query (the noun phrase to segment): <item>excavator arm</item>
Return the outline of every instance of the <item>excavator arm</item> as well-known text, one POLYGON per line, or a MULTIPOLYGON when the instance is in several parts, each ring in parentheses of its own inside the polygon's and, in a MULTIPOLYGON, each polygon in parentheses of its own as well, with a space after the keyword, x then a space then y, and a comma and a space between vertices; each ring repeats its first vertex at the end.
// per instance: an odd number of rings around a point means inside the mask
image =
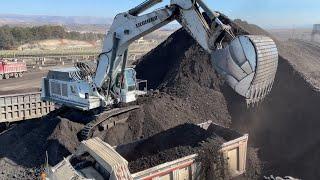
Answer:
MULTIPOLYGON (((154 31, 175 20, 179 22, 184 29, 212 56, 212 63, 218 72, 225 77, 228 84, 239 94, 246 97, 248 103, 254 103, 260 101, 270 90, 273 82, 277 67, 278 58, 277 49, 273 41, 269 37, 255 36, 243 36, 235 37, 232 32, 230 26, 222 23, 219 18, 219 14, 210 10, 202 0, 171 0, 170 5, 164 7, 149 13, 141 14, 158 3, 162 2, 162 0, 148 0, 127 12, 121 13, 116 16, 105 38, 102 52, 99 56, 97 65, 93 73, 86 73, 93 77, 78 80, 81 93, 85 95, 85 100, 79 96, 82 106, 87 110, 100 106, 107 106, 115 103, 116 98, 118 103, 122 92, 115 92, 114 85, 119 81, 119 77, 123 80, 126 68, 128 48, 132 42, 154 31), (225 36, 230 36, 232 40, 229 44, 222 46, 221 42, 225 36), (99 99, 100 105, 93 105, 90 101, 90 97, 99 99)), ((49 99, 55 102, 65 102, 66 100, 62 98, 50 98, 49 99)), ((50 93, 44 92, 44 97, 50 96, 50 93)), ((84 68, 78 68, 81 72, 84 68)), ((44 88, 46 92, 49 88, 44 88)), ((98 104, 96 100, 94 104, 98 104)))
POLYGON ((196 40, 200 45, 210 53, 212 51, 209 46, 210 28, 193 1, 177 0, 172 0, 170 5, 147 14, 139 16, 142 11, 147 9, 150 5, 160 1, 148 1, 127 12, 119 14, 115 17, 114 21, 104 41, 103 52, 100 56, 99 61, 94 79, 94 81, 97 87, 101 88, 107 80, 107 82, 112 84, 115 74, 120 67, 126 67, 121 65, 126 61, 125 53, 132 42, 146 35, 153 31, 158 29, 171 22, 177 20, 196 40))

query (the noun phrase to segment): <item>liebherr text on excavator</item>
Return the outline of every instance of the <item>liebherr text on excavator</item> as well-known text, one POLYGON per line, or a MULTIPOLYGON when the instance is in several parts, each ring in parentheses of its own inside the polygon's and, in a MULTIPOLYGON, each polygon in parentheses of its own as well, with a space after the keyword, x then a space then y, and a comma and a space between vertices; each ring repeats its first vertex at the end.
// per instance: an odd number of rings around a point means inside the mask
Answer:
MULTIPOLYGON (((223 23, 219 18, 219 13, 210 10, 208 6, 201 0, 171 0, 170 4, 164 7, 148 13, 141 14, 163 0, 148 0, 138 6, 126 12, 118 14, 114 19, 113 23, 105 37, 102 52, 99 56, 96 64, 91 65, 83 63, 77 63, 74 68, 55 70, 49 72, 47 77, 43 78, 42 89, 42 96, 43 100, 51 101, 57 104, 83 110, 90 110, 102 107, 114 108, 114 105, 121 103, 128 103, 136 100, 137 96, 147 93, 139 87, 139 80, 136 79, 136 73, 134 69, 126 67, 127 63, 128 46, 134 41, 147 34, 158 29, 175 20, 179 22, 184 29, 212 56, 211 60, 214 67, 226 80, 226 81, 235 91, 246 99, 248 103, 255 103, 260 101, 270 92, 276 73, 278 62, 278 53, 277 48, 273 40, 268 37, 262 36, 241 35, 236 37, 232 31, 230 25, 223 23), (231 39, 226 44, 225 39, 231 39)), ((111 109, 115 112, 109 116, 116 114, 117 110, 111 109)), ((126 111, 132 110, 128 106, 126 111)))

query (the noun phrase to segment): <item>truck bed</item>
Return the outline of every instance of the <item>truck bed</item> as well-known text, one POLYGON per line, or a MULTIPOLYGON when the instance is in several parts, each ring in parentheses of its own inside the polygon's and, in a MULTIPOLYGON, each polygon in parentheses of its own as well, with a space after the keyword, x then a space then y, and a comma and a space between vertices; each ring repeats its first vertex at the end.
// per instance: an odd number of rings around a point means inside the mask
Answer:
POLYGON ((144 174, 148 174, 155 169, 168 169, 162 167, 172 167, 180 169, 187 168, 190 172, 195 163, 199 153, 203 152, 210 145, 210 151, 216 149, 214 156, 219 156, 220 152, 228 161, 228 165, 231 169, 231 176, 236 176, 243 173, 245 171, 246 147, 248 135, 243 135, 231 130, 215 124, 210 121, 199 125, 187 124, 181 125, 155 135, 150 138, 128 144, 118 146, 115 148, 117 152, 123 156, 128 162, 129 169, 131 173, 135 173, 133 177, 140 177, 144 174))
POLYGON ((22 62, 8 62, 0 61, 0 74, 10 73, 23 72, 27 71, 26 63, 22 62))
POLYGON ((112 147, 98 138, 95 138, 83 141, 75 154, 68 157, 54 167, 50 169, 49 180, 60 180, 73 178, 84 179, 92 178, 95 179, 100 177, 111 180, 127 179, 131 180, 167 180, 194 179, 200 175, 201 169, 206 166, 202 165, 204 159, 211 161, 213 157, 218 157, 218 152, 221 153, 224 159, 228 159, 228 165, 225 169, 230 170, 232 178, 245 172, 246 154, 248 135, 243 135, 229 129, 216 125, 209 121, 199 125, 188 124, 179 126, 145 139, 131 143, 122 145, 116 147, 112 147), (195 145, 200 145, 209 140, 207 138, 215 139, 216 137, 220 139, 217 151, 208 154, 202 155, 200 151, 190 149, 200 149, 195 145), (160 161, 156 156, 169 149, 174 149, 178 147, 189 147, 189 151, 185 151, 188 153, 177 152, 176 155, 171 154, 165 156, 173 156, 169 158, 167 157, 160 161), (137 164, 134 171, 130 170, 130 164, 138 160, 143 163, 137 164), (99 172, 99 176, 95 175, 99 172))

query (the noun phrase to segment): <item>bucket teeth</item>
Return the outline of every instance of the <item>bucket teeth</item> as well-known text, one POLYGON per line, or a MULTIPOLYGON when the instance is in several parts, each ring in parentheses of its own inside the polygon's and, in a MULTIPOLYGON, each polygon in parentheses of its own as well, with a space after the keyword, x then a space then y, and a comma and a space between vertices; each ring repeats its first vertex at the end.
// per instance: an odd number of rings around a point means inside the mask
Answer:
POLYGON ((255 47, 257 55, 257 65, 255 75, 248 93, 246 100, 248 106, 253 104, 253 106, 257 104, 270 93, 273 85, 277 69, 278 63, 278 51, 276 46, 274 42, 271 38, 264 36, 253 36, 249 35, 248 37, 253 43, 255 47))
POLYGON ((246 99, 247 105, 254 105, 258 103, 263 99, 270 93, 272 86, 273 82, 269 82, 271 83, 264 84, 260 84, 250 87, 252 88, 248 91, 249 93, 249 94, 246 99))

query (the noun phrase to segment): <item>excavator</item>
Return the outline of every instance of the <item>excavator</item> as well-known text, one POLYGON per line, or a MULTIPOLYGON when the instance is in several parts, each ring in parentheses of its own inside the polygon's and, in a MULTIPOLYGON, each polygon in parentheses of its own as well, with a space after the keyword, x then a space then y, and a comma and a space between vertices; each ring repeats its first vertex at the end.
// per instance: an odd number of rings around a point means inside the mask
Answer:
POLYGON ((213 66, 218 73, 223 76, 228 84, 235 92, 244 97, 249 105, 260 102, 271 90, 277 69, 278 61, 278 53, 277 48, 274 42, 271 38, 264 36, 243 35, 235 36, 230 25, 222 22, 219 18, 221 15, 217 12, 213 11, 201 0, 171 0, 169 5, 164 7, 150 12, 150 8, 162 2, 162 0, 147 0, 130 10, 116 15, 112 24, 104 39, 102 51, 95 64, 84 63, 80 62, 75 64, 76 67, 53 70, 49 71, 47 76, 42 79, 42 100, 54 102, 57 105, 69 107, 83 111, 93 111, 97 109, 102 109, 96 119, 86 125, 82 132, 85 139, 91 136, 93 129, 107 122, 103 127, 108 128, 114 125, 123 118, 110 122, 110 118, 126 113, 138 108, 138 106, 129 106, 123 107, 118 104, 129 104, 137 100, 138 96, 146 94, 146 87, 142 88, 140 82, 144 82, 137 79, 134 68, 127 67, 127 58, 129 45, 136 40, 164 26, 173 21, 177 21, 197 42, 201 47, 211 55, 211 59, 213 66))

